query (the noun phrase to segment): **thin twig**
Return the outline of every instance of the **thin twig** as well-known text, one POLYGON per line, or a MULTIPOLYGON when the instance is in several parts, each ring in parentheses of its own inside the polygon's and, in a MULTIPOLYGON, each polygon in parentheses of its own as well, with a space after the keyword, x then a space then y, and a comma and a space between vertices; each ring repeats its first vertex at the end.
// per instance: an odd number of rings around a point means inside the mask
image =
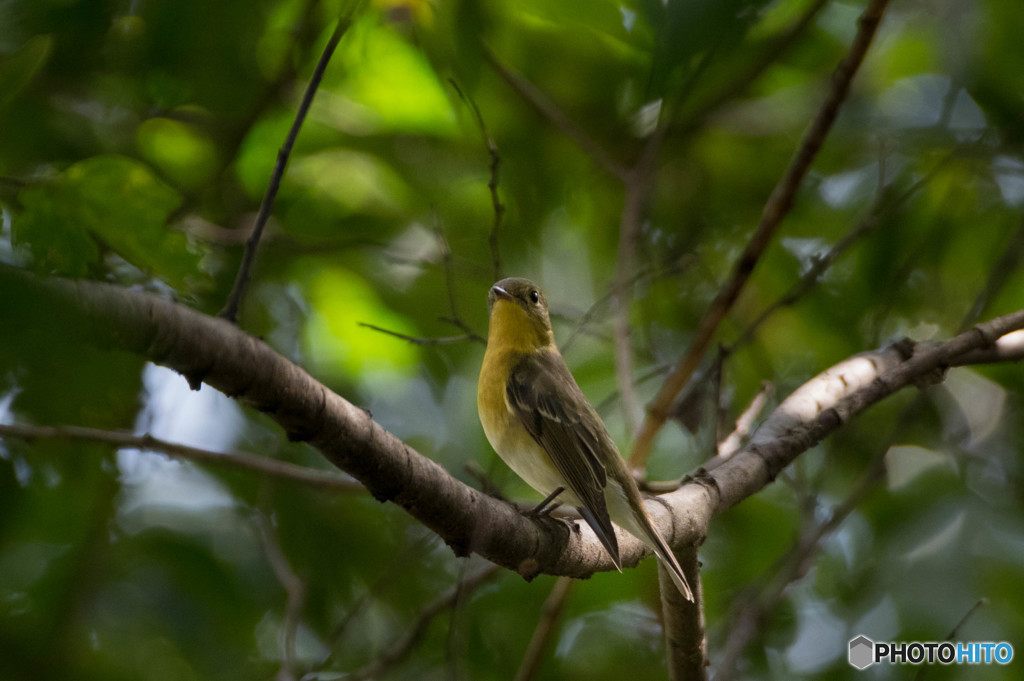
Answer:
POLYGON ((358 326, 366 328, 407 341, 416 345, 425 346, 452 344, 469 341, 485 343, 485 339, 473 333, 469 333, 458 336, 442 337, 417 337, 408 335, 359 321, 358 326))
POLYGON ((485 339, 475 332, 461 317, 458 310, 455 288, 455 279, 454 266, 450 247, 446 239, 435 209, 433 213, 434 227, 435 234, 438 240, 442 256, 442 263, 445 276, 445 284, 448 298, 451 317, 441 317, 440 320, 449 323, 463 331, 468 338, 478 342, 485 342, 485 339))
POLYGON ((0 437, 16 438, 24 440, 45 439, 61 439, 108 444, 120 449, 127 448, 157 451, 177 458, 259 472, 263 474, 294 481, 319 488, 340 491, 357 491, 365 488, 356 481, 330 472, 300 466, 289 462, 241 452, 216 452, 165 441, 148 434, 140 435, 75 426, 0 425, 0 437))
POLYGON ((585 132, 549 98, 523 76, 501 61, 489 48, 485 46, 485 54, 488 60, 502 78, 507 83, 556 127, 560 131, 576 143, 578 147, 608 173, 624 180, 630 172, 628 168, 612 158, 606 150, 585 132))
MULTIPOLYGON (((615 293, 612 289, 598 299, 579 317, 575 321, 573 330, 566 339, 558 344, 562 354, 566 353, 580 335, 584 334, 587 328, 597 315, 610 305, 615 293)), ((642 266, 625 281, 627 287, 633 287, 644 281, 652 281, 658 278, 674 276, 683 273, 692 263, 692 259, 684 258, 663 267, 642 266)))
POLYGON ((829 0, 816 0, 807 9, 788 26, 765 41, 765 48, 753 57, 745 68, 740 70, 709 99, 702 103, 699 108, 686 114, 676 126, 684 133, 697 129, 717 110, 723 105, 741 95, 769 68, 777 63, 785 54, 814 24, 814 20, 824 7, 828 4, 829 0))
POLYGON ((234 323, 249 282, 251 269, 254 263, 260 239, 271 214, 274 202, 292 150, 330 59, 342 37, 351 25, 354 14, 361 2, 356 2, 346 15, 340 18, 321 55, 302 98, 294 120, 282 147, 278 151, 276 163, 265 194, 260 206, 252 232, 246 243, 244 252, 234 284, 224 308, 219 313, 220 317, 234 323))
POLYGON ((324 669, 333 658, 341 646, 349 626, 362 614, 373 598, 390 590, 397 581, 408 577, 407 566, 418 561, 437 537, 432 532, 425 531, 405 546, 383 569, 376 572, 373 580, 355 600, 332 630, 325 643, 325 654, 309 668, 308 674, 324 669))
POLYGON ((434 231, 437 239, 439 248, 441 252, 443 269, 445 277, 445 282, 449 305, 449 308, 452 319, 458 320, 460 316, 458 310, 457 301, 454 289, 454 271, 451 250, 446 239, 437 214, 436 207, 432 206, 432 214, 434 231))
POLYGON ((498 191, 501 158, 496 142, 487 127, 480 111, 474 100, 465 93, 454 79, 449 79, 449 83, 453 86, 460 98, 470 107, 488 152, 490 177, 487 185, 491 196, 494 218, 488 240, 492 258, 494 281, 502 279, 502 271, 500 253, 499 236, 506 207, 501 203, 498 191))
POLYGON ((900 194, 893 196, 889 193, 880 193, 862 219, 824 254, 813 258, 810 266, 797 282, 778 299, 767 307, 739 336, 725 351, 730 354, 751 341, 758 328, 770 317, 780 309, 794 305, 812 290, 832 264, 856 242, 874 232, 886 215, 905 203, 926 185, 954 156, 956 152, 952 150, 926 173, 900 194))
MULTIPOLYGON (((943 641, 953 641, 956 637, 958 632, 974 614, 980 607, 988 605, 989 600, 983 597, 978 600, 965 614, 954 627, 943 641)), ((928 665, 921 665, 914 677, 913 681, 919 681, 924 678, 929 667, 928 665)))
POLYGON ((532 635, 526 651, 514 678, 514 681, 531 681, 535 678, 540 667, 540 663, 563 612, 573 585, 574 580, 567 577, 559 577, 556 581, 542 607, 541 615, 532 635))
POLYGON ((424 607, 418 618, 408 629, 406 634, 375 660, 346 678, 355 681, 378 678, 408 655, 422 638, 433 619, 443 612, 452 608, 464 594, 472 591, 482 584, 496 576, 501 569, 495 565, 490 565, 473 576, 452 588, 441 597, 424 607))
POLYGON ((276 681, 292 681, 296 678, 295 667, 295 639, 306 597, 306 587, 304 581, 294 572, 277 539, 276 532, 272 522, 265 513, 257 511, 255 517, 265 555, 278 581, 284 589, 287 596, 280 640, 281 654, 281 666, 276 676, 276 681))
POLYGON ((1011 274, 1016 271, 1024 254, 1024 219, 1014 231, 1010 238, 998 261, 990 271, 986 284, 977 296, 959 330, 964 330, 977 320, 994 296, 995 292, 1002 288, 1011 274))
POLYGON ((885 455, 903 424, 911 422, 909 415, 923 404, 924 398, 920 394, 903 412, 905 418, 897 419, 897 430, 890 434, 879 448, 860 479, 848 496, 834 508, 828 519, 804 530, 791 547, 767 573, 769 575, 755 592, 736 599, 737 608, 728 620, 729 637, 722 647, 722 656, 716 680, 726 681, 736 674, 739 660, 744 651, 761 629, 766 619, 782 600, 788 586, 805 575, 814 557, 821 548, 823 539, 834 531, 860 504, 885 476, 885 455))
POLYGON ((982 597, 978 600, 965 614, 953 628, 949 633, 944 640, 947 641, 951 641, 955 639, 959 631, 974 614, 979 608, 988 605, 990 599, 982 597))
POLYGON ((793 161, 774 189, 764 208, 760 223, 735 264, 729 278, 703 316, 690 348, 667 379, 651 404, 629 458, 629 468, 638 469, 645 467, 655 436, 669 416, 673 400, 693 373, 721 322, 737 299, 781 222, 793 205, 799 187, 822 145, 849 91, 851 83, 871 43, 889 0, 872 0, 859 19, 859 28, 849 52, 834 74, 830 91, 803 140, 793 161))
POLYGON ((721 458, 728 458, 740 448, 751 431, 754 421, 763 409, 774 388, 773 384, 768 381, 764 381, 761 388, 744 411, 736 421, 734 429, 718 446, 717 456, 721 458))

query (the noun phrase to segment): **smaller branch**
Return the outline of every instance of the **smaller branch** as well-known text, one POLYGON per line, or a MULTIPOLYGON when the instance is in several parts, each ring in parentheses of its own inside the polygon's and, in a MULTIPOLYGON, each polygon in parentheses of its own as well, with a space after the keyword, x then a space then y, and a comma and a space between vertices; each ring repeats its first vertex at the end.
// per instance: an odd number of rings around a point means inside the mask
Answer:
POLYGON ((672 402, 697 367, 716 330, 736 301, 779 226, 794 204, 797 191, 831 128, 848 93, 853 79, 871 43, 889 0, 872 0, 860 17, 858 30, 847 56, 834 72, 831 89, 803 140, 790 166, 777 184, 765 205, 759 225, 736 262, 728 279, 705 313, 699 325, 690 348, 667 379, 651 404, 629 458, 629 468, 636 470, 645 466, 656 434, 670 415, 672 402))
MULTIPOLYGON (((758 328, 779 309, 792 306, 809 293, 836 260, 858 241, 874 232, 885 215, 905 203, 931 180, 940 169, 945 166, 956 152, 951 152, 933 166, 926 174, 897 196, 888 198, 882 189, 865 216, 824 254, 813 258, 811 265, 800 279, 778 299, 767 307, 740 335, 726 350, 730 354, 751 341, 758 328)), ((882 182, 884 165, 880 164, 879 181, 882 182)))
POLYGON ((764 381, 761 388, 744 411, 736 421, 734 429, 718 446, 717 456, 721 458, 727 458, 740 449, 750 434, 754 421, 763 409, 774 388, 773 384, 768 381, 764 381))
POLYGON ((995 343, 988 347, 975 350, 957 356, 950 362, 950 366, 963 366, 977 364, 988 364, 1000 362, 1017 361, 1024 359, 1024 331, 1015 331, 1000 337, 995 343))
POLYGON ((576 124, 548 97, 524 77, 502 62, 490 48, 484 47, 488 60, 502 78, 508 84, 525 100, 533 106, 561 132, 575 142, 580 149, 589 156, 603 169, 610 174, 625 180, 629 173, 629 169, 613 159, 607 151, 576 124))
POLYGON ((488 240, 492 258, 494 280, 498 282, 502 277, 499 242, 499 235, 505 210, 505 206, 501 202, 498 192, 499 180, 499 170, 501 161, 498 148, 485 123, 481 113, 474 100, 465 94, 454 79, 449 79, 449 83, 453 86, 460 98, 470 107, 487 149, 490 160, 489 166, 490 178, 487 185, 491 196, 494 219, 488 240))
POLYGON ((445 274, 445 282, 451 317, 443 317, 439 320, 449 323, 463 331, 468 337, 476 342, 486 343, 485 339, 480 336, 461 318, 458 310, 455 292, 455 281, 454 266, 451 251, 440 224, 435 210, 434 213, 434 230, 438 240, 442 255, 442 263, 445 274))
POLYGON ((451 250, 443 232, 435 207, 432 207, 434 230, 442 256, 442 262, 445 278, 445 282, 451 316, 455 323, 460 319, 454 287, 454 271, 451 250))
POLYGON ((652 135, 648 139, 637 162, 623 180, 625 190, 620 218, 619 237, 612 300, 615 367, 624 419, 632 438, 639 428, 640 402, 634 389, 633 364, 633 352, 629 319, 629 310, 631 299, 631 288, 629 284, 634 275, 637 248, 654 178, 656 161, 666 134, 666 118, 662 117, 652 135))
POLYGON ((636 248, 650 182, 649 167, 643 171, 638 167, 626 183, 624 201, 620 222, 620 234, 616 264, 615 279, 612 290, 613 331, 615 368, 623 414, 630 436, 634 436, 639 426, 640 401, 634 389, 631 331, 629 320, 630 280, 633 276, 636 248))
POLYGON ((698 129, 712 114, 726 103, 741 95, 769 68, 776 64, 803 35, 813 26, 816 17, 827 4, 829 0, 816 0, 791 24, 766 40, 764 49, 751 60, 748 65, 729 81, 710 99, 704 103, 696 110, 681 118, 678 125, 684 132, 698 129))
MULTIPOLYGON (((989 599, 983 597, 978 600, 967 612, 954 627, 943 641, 953 641, 957 636, 958 632, 974 614, 980 607, 989 605, 989 599)), ((925 675, 928 668, 926 665, 922 665, 918 670, 914 677, 913 681, 920 681, 925 675)))
POLYGON ((420 561, 437 536, 426 530, 421 536, 415 538, 381 570, 377 571, 374 580, 369 584, 364 592, 358 596, 341 619, 333 628, 326 640, 325 647, 326 652, 320 660, 312 665, 306 676, 318 670, 323 670, 330 663, 341 646, 350 625, 362 614, 373 599, 393 588, 395 583, 407 577, 406 566, 420 561))
POLYGON ((408 633, 372 662, 348 677, 352 681, 362 681, 378 678, 406 657, 423 637, 430 623, 441 613, 454 607, 460 598, 496 576, 501 569, 496 565, 491 565, 452 588, 441 597, 429 604, 422 610, 418 619, 408 628, 408 633))
MULTIPOLYGON (((885 456, 893 442, 901 441, 901 430, 905 424, 918 421, 916 413, 924 403, 924 393, 920 392, 896 420, 896 427, 879 447, 858 483, 843 501, 835 507, 827 520, 806 526, 792 548, 770 572, 773 576, 765 581, 756 595, 738 602, 744 603, 726 625, 730 634, 725 646, 720 673, 725 680, 736 673, 736 664, 740 656, 756 635, 761 625, 782 600, 787 587, 804 576, 821 547, 824 539, 838 528, 845 519, 856 509, 885 477, 885 456)), ((1017 330, 1003 335, 986 347, 961 354, 952 358, 948 365, 959 365, 974 359, 985 362, 1017 360, 1024 357, 1024 331, 1017 330)), ((1000 281, 988 281, 984 290, 994 293, 1005 280, 999 276, 1000 281)), ((914 350, 915 356, 929 351, 927 344, 920 344, 914 350)), ((965 317, 963 325, 967 326, 974 318, 976 305, 965 317)))
POLYGON ((685 546, 675 552, 693 590, 694 602, 687 601, 675 586, 671 577, 662 562, 658 560, 658 569, 669 676, 670 681, 700 681, 707 678, 707 650, 702 583, 700 577, 696 546, 685 546))
MULTIPOLYGON (((613 288, 594 302, 575 322, 574 328, 565 341, 559 343, 559 348, 564 355, 575 342, 577 337, 585 333, 587 327, 599 313, 610 304, 615 293, 613 288)), ((627 287, 632 287, 645 280, 654 280, 661 277, 674 276, 683 272, 688 268, 692 261, 689 257, 666 266, 660 267, 642 267, 624 282, 627 287)))
POLYGON ((340 18, 317 64, 301 101, 291 128, 278 154, 274 169, 270 179, 267 191, 260 206, 252 233, 246 243, 242 259, 234 284, 224 308, 219 312, 219 317, 235 323, 240 306, 249 282, 260 239, 271 214, 274 202, 292 150, 330 59, 342 37, 351 25, 355 7, 347 15, 340 18))
POLYGON ((998 291, 1003 287, 1009 277, 1018 267, 1024 254, 1024 220, 1011 236, 1000 258, 991 271, 984 287, 978 294, 964 321, 960 330, 964 330, 979 318, 987 305, 998 291))
POLYGON ((319 488, 340 491, 361 491, 366 489, 356 481, 330 472, 300 466, 289 462, 241 452, 225 453, 206 450, 170 442, 146 434, 139 436, 123 432, 102 430, 76 426, 50 426, 0 425, 0 437, 28 440, 41 439, 61 439, 108 444, 120 449, 127 448, 156 451, 177 458, 259 472, 263 474, 294 481, 319 488))
POLYGON ((420 346, 433 346, 460 343, 466 340, 485 344, 486 340, 478 334, 460 318, 455 291, 455 279, 451 251, 437 217, 436 211, 433 212, 434 230, 442 256, 442 263, 445 275, 445 283, 451 317, 442 317, 440 320, 451 324, 464 332, 462 336, 438 337, 415 337, 367 323, 359 322, 359 326, 392 336, 420 346))
MULTIPOLYGON (((767 618, 780 604, 788 587, 805 575, 827 536, 836 530, 849 515, 856 509, 883 478, 885 471, 885 456, 891 443, 896 440, 898 430, 892 433, 879 448, 860 480, 844 501, 835 507, 827 520, 805 527, 788 552, 784 554, 769 572, 763 583, 744 598, 736 598, 738 607, 731 615, 728 626, 729 636, 723 647, 722 660, 718 667, 720 680, 725 681, 736 676, 738 661, 746 649, 762 629, 767 618)), ((902 413, 906 417, 924 402, 920 394, 902 413)), ((910 422, 910 418, 899 418, 897 429, 910 422)))
POLYGON ((989 599, 982 597, 968 611, 953 628, 946 637, 944 641, 951 641, 955 639, 959 631, 974 614, 978 609, 989 604, 989 599))
POLYGON ((306 585, 293 571, 277 539, 274 525, 265 513, 257 511, 255 517, 265 555, 278 581, 285 590, 287 597, 280 641, 282 661, 281 666, 276 676, 276 681, 292 681, 296 680, 295 667, 295 639, 306 597, 306 585))
POLYGON ((513 681, 531 681, 536 678, 542 657, 554 632, 563 612, 573 585, 574 580, 567 577, 558 577, 548 597, 542 606, 541 617, 536 626, 526 651, 515 676, 513 681))
POLYGON ((413 344, 423 346, 429 346, 453 344, 469 341, 485 343, 484 339, 474 333, 468 333, 459 336, 441 337, 416 337, 362 322, 358 322, 359 326, 404 340, 413 344))

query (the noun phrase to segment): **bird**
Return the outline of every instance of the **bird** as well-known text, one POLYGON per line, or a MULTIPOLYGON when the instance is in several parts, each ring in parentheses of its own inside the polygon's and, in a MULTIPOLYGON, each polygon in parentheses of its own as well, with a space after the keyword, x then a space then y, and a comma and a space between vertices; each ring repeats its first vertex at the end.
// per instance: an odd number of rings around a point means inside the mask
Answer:
POLYGON ((537 493, 575 507, 595 533, 620 573, 622 566, 613 522, 645 543, 663 563, 677 588, 689 602, 694 598, 678 560, 647 514, 637 485, 599 415, 586 398, 556 346, 544 294, 532 281, 514 276, 497 281, 488 291, 489 323, 487 345, 478 381, 477 402, 479 418, 488 441, 503 461, 537 493))

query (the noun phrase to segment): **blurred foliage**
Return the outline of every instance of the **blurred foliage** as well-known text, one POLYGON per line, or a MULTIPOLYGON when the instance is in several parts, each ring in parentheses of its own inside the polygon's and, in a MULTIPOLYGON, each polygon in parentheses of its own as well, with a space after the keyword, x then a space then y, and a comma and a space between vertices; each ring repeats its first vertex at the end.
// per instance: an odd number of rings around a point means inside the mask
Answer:
MULTIPOLYGON (((491 164, 475 105, 499 151, 498 192, 506 211, 496 238, 502 272, 532 277, 545 287, 567 359, 624 449, 629 440, 615 381, 608 292, 615 277, 624 187, 592 148, 628 169, 660 125, 664 130, 639 237, 630 312, 638 396, 650 399, 743 247, 852 39, 863 2, 792 0, 575 1, 376 0, 363 7, 328 68, 281 187, 240 322, 460 478, 473 463, 512 497, 534 498, 492 454, 475 419, 475 380, 483 346, 470 341, 418 346, 364 327, 360 322, 427 339, 486 332, 485 291, 493 281, 491 164), (570 123, 553 121, 528 100, 527 90, 556 105, 570 123), (513 87, 501 71, 517 74, 527 88, 513 87)), ((0 439, 0 679, 253 679, 278 675, 290 613, 271 559, 277 549, 306 589, 294 637, 294 674, 330 680, 386 657, 431 604, 484 561, 461 561, 401 511, 360 494, 338 495, 138 452, 60 441, 0 439), (276 549, 260 538, 258 512, 270 517, 276 549)), ((0 4, 0 261, 46 274, 97 279, 157 292, 213 314, 225 301, 248 233, 308 77, 345 3, 336 0, 126 1, 9 0, 0 4)), ((831 363, 899 337, 948 338, 973 313, 985 317, 1024 308, 1024 281, 1019 264, 1024 196, 1024 5, 1017 0, 894 2, 797 202, 718 336, 728 347, 827 250, 877 209, 877 217, 798 302, 776 311, 726 358, 720 396, 728 424, 769 379, 777 401, 831 363)), ((1024 631, 1024 431, 1024 382, 1018 365, 956 369, 941 386, 885 401, 806 454, 776 483, 716 520, 701 551, 712 669, 732 668, 745 678, 856 678, 845 659, 848 639, 942 640, 980 597, 989 601, 958 630, 959 639, 1020 641, 1024 631), (740 656, 723 660, 739 608, 764 593, 804 532, 847 499, 873 458, 885 455, 886 473, 762 618, 740 656)), ((319 468, 327 465, 309 448, 289 443, 266 418, 132 357, 87 347, 39 300, 0 279, 0 421, 131 429, 214 449, 243 449, 319 468)), ((637 569, 577 583, 540 672, 540 679, 660 678, 665 674, 653 560, 637 569)), ((422 641, 376 679, 509 679, 521 659, 554 578, 526 582, 505 571, 426 625, 422 641)), ((649 469, 654 477, 672 477, 699 464, 714 442, 708 391, 695 432, 671 422, 660 435, 649 469)), ((928 678, 1006 678, 1007 668, 929 668, 928 678)))

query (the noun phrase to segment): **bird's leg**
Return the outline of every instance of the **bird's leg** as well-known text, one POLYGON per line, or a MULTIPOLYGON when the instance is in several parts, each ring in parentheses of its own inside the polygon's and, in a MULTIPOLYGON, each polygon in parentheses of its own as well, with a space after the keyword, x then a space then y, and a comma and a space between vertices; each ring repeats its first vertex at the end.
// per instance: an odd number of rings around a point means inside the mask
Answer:
POLYGON ((564 487, 560 487, 557 488, 540 503, 534 508, 526 513, 526 515, 537 516, 548 516, 559 504, 554 503, 559 495, 564 491, 564 487))

